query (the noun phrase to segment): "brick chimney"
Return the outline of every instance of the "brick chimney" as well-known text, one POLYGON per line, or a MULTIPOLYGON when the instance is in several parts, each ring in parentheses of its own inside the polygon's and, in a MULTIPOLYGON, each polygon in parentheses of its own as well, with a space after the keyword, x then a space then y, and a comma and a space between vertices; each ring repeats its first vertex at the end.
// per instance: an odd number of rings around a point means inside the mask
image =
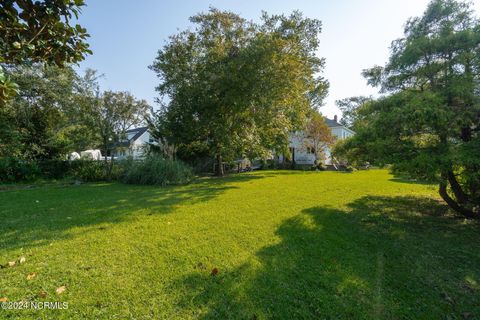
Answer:
POLYGON ((338 122, 338 118, 337 115, 334 115, 334 121, 337 122, 338 122))

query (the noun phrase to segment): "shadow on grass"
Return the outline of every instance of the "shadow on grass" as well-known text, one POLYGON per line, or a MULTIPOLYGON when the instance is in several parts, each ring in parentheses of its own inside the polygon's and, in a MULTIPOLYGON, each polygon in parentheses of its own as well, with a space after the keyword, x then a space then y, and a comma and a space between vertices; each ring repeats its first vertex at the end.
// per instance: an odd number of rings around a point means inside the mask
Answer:
POLYGON ((194 266, 195 271, 175 285, 175 290, 182 288, 186 293, 178 303, 178 309, 197 309, 196 317, 206 319, 214 318, 223 319, 339 319, 410 318, 460 318, 467 314, 480 317, 480 284, 479 224, 475 223, 464 223, 448 216, 446 206, 432 199, 409 197, 382 197, 370 196, 361 198, 349 204, 348 209, 340 210, 324 207, 307 208, 299 215, 283 222, 276 232, 280 243, 260 249, 249 262, 234 268, 220 271, 216 276, 210 275, 210 269, 200 269, 194 266))
POLYGON ((396 177, 388 180, 390 181, 399 183, 410 184, 429 185, 435 185, 435 183, 434 182, 422 181, 406 178, 396 177))
POLYGON ((119 223, 129 219, 134 219, 137 215, 169 214, 181 205, 208 201, 231 189, 239 188, 234 184, 267 177, 263 175, 237 175, 223 178, 207 178, 199 179, 190 185, 162 187, 129 185, 113 183, 87 184, 79 186, 58 187, 43 187, 26 190, 17 190, 0 192, 0 250, 7 250, 44 245, 59 240, 70 237, 69 232, 74 227, 94 227, 101 224, 110 223, 119 223))
POLYGON ((393 173, 394 175, 394 177, 388 180, 390 181, 400 183, 409 184, 428 185, 435 185, 437 184, 433 181, 422 180, 414 179, 406 175, 399 173, 393 173))

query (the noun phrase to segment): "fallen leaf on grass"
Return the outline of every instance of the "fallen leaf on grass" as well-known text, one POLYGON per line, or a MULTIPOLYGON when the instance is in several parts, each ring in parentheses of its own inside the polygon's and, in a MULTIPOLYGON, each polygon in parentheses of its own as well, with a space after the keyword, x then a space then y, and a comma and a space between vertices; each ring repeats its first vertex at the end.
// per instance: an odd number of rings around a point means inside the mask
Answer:
POLYGON ((9 261, 8 264, 9 267, 12 267, 16 265, 16 262, 14 261, 9 261))
POLYGON ((212 277, 213 276, 216 276, 217 275, 219 271, 218 268, 213 268, 211 272, 212 277))
POLYGON ((47 296, 47 292, 43 291, 39 292, 38 296, 41 298, 45 298, 47 296))
POLYGON ((65 290, 66 292, 66 286, 60 286, 62 287, 58 287, 56 290, 56 293, 58 294, 62 294, 65 290))
POLYGON ((5 297, 1 297, 3 298, 0 298, 0 302, 7 302, 8 300, 9 299, 5 297))
POLYGON ((34 272, 27 275, 27 280, 31 280, 36 277, 36 273, 34 272))
POLYGON ((20 265, 21 264, 26 262, 26 258, 22 256, 23 257, 20 257, 18 261, 19 261, 20 265))

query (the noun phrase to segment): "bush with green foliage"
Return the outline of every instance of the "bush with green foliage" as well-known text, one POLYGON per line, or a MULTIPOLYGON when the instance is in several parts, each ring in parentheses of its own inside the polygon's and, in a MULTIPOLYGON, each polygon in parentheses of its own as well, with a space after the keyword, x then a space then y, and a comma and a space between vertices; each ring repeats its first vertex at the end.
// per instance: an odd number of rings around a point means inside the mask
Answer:
POLYGON ((73 178, 78 179, 85 182, 92 182, 108 180, 107 173, 105 165, 105 162, 101 161, 85 160, 79 160, 71 162, 71 167, 70 174, 73 178))
POLYGON ((167 185, 175 185, 189 183, 193 178, 193 172, 192 168, 179 161, 167 160, 159 155, 152 154, 146 157, 144 160, 140 161, 129 160, 125 167, 125 171, 123 177, 123 182, 131 184, 160 185, 164 186, 167 185))
POLYGON ((313 165, 312 164, 311 170, 315 171, 319 170, 317 171, 322 171, 326 170, 326 166, 321 162, 319 162, 317 163, 313 165))
POLYGON ((72 162, 64 160, 56 159, 51 159, 49 160, 44 160, 36 162, 39 168, 40 174, 43 178, 50 179, 62 179, 68 176, 71 172, 72 162))
POLYGON ((41 171, 37 163, 35 162, 24 161, 16 158, 10 157, 4 157, 0 159, 0 182, 6 183, 24 181, 29 181, 34 180, 40 176, 41 171))
POLYGON ((36 161, 32 160, 29 161, 11 157, 0 158, 0 182, 6 183, 32 181, 40 179, 62 179, 71 178, 87 182, 92 182, 114 180, 121 180, 125 166, 123 162, 115 162, 113 166, 107 168, 104 161, 83 160, 69 161, 56 159, 36 161))

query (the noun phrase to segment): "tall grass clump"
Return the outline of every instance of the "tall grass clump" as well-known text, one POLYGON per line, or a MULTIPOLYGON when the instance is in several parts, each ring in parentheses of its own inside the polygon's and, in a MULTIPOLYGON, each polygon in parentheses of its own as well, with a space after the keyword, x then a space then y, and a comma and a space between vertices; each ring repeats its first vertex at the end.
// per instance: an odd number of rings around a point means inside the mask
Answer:
POLYGON ((174 161, 165 159, 159 155, 153 154, 140 161, 131 160, 126 164, 123 179, 124 182, 130 184, 158 185, 162 186, 184 184, 189 183, 193 178, 193 169, 180 161, 174 161))

